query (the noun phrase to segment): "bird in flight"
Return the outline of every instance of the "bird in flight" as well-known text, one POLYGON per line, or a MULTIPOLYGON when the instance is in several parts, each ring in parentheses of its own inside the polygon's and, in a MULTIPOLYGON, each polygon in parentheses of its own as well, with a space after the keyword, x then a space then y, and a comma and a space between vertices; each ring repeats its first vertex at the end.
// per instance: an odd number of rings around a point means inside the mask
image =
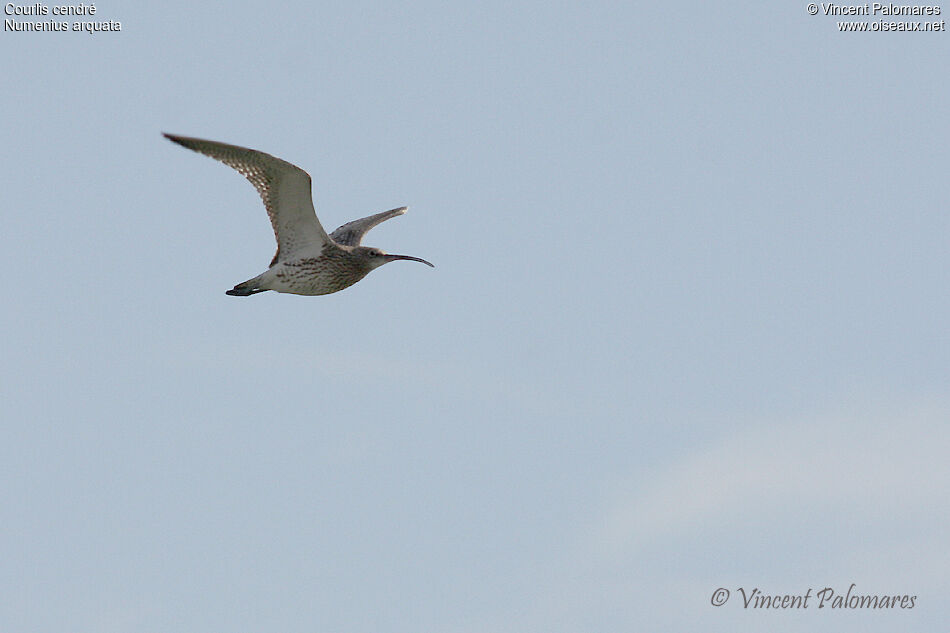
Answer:
POLYGON ((238 284, 225 293, 234 296, 247 296, 269 290, 300 295, 322 295, 340 291, 356 283, 377 267, 395 260, 417 261, 433 267, 428 261, 416 257, 387 254, 376 248, 361 246, 362 237, 379 223, 405 213, 408 207, 397 208, 346 223, 328 235, 316 217, 311 196, 311 180, 309 174, 295 165, 260 151, 218 142, 163 133, 166 138, 185 147, 218 160, 238 171, 252 183, 261 197, 273 227, 278 247, 268 269, 256 277, 238 284))

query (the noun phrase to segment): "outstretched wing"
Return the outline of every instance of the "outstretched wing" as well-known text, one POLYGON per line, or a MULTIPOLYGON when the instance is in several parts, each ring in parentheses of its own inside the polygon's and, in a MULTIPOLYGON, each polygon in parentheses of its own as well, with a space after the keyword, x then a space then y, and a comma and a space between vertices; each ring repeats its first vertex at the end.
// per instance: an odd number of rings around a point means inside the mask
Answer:
POLYGON ((185 147, 223 162, 245 176, 254 186, 263 200, 277 240, 278 249, 270 265, 296 252, 306 249, 321 250, 330 240, 315 214, 311 194, 311 178, 305 171, 287 162, 265 153, 238 146, 208 140, 165 134, 166 138, 185 147))
POLYGON ((331 239, 339 244, 351 246, 356 246, 360 245, 363 236, 371 229, 382 222, 389 219, 406 213, 408 207, 400 207, 346 223, 335 230, 330 236, 331 239))

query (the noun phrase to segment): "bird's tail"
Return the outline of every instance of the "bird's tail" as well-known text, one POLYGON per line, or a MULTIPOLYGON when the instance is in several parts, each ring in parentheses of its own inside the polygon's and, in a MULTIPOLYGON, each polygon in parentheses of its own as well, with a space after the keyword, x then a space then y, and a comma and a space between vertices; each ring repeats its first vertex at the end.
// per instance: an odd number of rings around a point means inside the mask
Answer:
POLYGON ((260 287, 259 284, 261 280, 260 276, 254 278, 236 285, 233 289, 226 291, 226 294, 232 296, 248 296, 268 290, 260 287))

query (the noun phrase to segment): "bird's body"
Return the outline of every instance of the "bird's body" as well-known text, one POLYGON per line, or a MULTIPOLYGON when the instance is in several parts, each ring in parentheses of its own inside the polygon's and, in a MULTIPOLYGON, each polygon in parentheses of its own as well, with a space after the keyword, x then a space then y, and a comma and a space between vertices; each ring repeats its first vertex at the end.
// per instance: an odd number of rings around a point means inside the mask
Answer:
POLYGON ((407 212, 404 206, 346 223, 328 236, 316 216, 312 204, 309 175, 298 167, 265 153, 233 145, 200 139, 164 134, 171 141, 225 163, 243 175, 255 186, 265 205, 277 239, 278 249, 268 269, 256 277, 237 285, 226 293, 235 296, 246 296, 269 290, 300 295, 320 295, 334 293, 356 283, 374 269, 386 263, 400 259, 418 261, 433 266, 429 262, 415 257, 385 254, 378 249, 359 245, 365 233, 381 222, 407 212))
POLYGON ((240 295, 250 290, 247 294, 266 289, 286 293, 305 295, 320 295, 333 293, 344 289, 365 277, 374 267, 370 258, 353 253, 353 247, 326 245, 318 256, 302 256, 275 263, 266 271, 253 279, 238 285, 227 294, 240 295))

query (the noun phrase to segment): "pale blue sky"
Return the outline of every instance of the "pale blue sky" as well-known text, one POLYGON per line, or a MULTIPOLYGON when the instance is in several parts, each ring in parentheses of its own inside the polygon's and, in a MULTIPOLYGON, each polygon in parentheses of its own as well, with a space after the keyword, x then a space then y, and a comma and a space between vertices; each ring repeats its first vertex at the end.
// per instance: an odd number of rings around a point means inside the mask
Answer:
POLYGON ((363 632, 886 631, 936 630, 950 619, 949 321, 947 33, 838 33, 834 18, 808 15, 805 2, 561 3, 229 3, 97 3, 97 18, 122 21, 121 33, 1 33, 4 85, 0 100, 4 209, 0 246, 5 285, 0 321, 0 632, 363 632), (254 188, 227 167, 163 140, 162 130, 250 146, 292 161, 312 174, 316 209, 326 228, 403 204, 410 212, 371 231, 366 244, 431 260, 437 267, 395 262, 335 295, 226 297, 224 291, 266 268, 274 240, 254 188), (788 595, 853 584, 861 594, 916 594, 915 609, 883 612, 743 610, 737 587, 788 595), (718 586, 734 592, 725 607, 709 604, 718 586))

